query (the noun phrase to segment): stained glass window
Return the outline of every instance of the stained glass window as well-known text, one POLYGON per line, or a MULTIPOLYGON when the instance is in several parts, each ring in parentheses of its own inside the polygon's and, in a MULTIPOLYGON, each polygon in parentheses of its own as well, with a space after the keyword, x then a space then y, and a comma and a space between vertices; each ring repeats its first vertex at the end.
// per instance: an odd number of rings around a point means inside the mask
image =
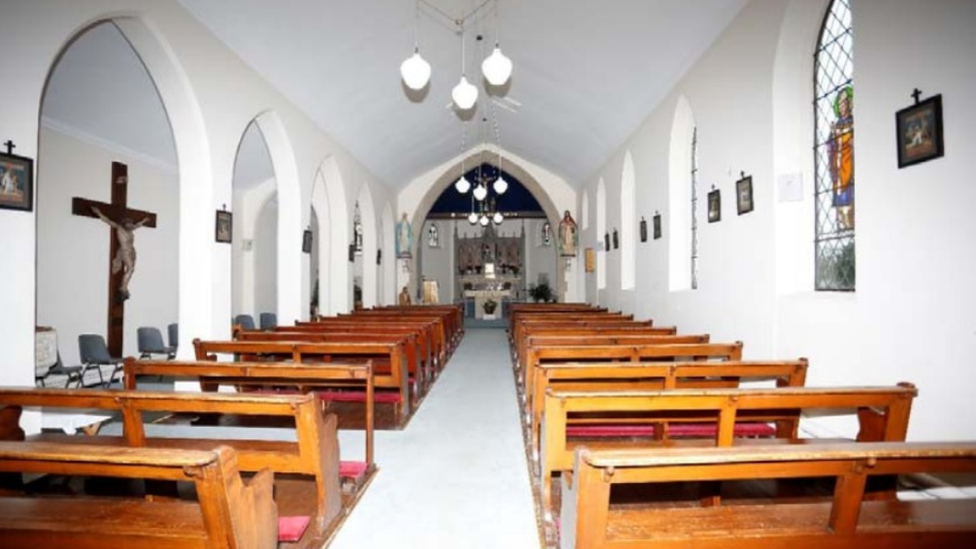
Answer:
POLYGON ((855 287, 855 185, 854 146, 852 28, 850 0, 833 0, 824 19, 815 56, 814 94, 816 191, 815 196, 815 282, 817 291, 853 291, 855 287))

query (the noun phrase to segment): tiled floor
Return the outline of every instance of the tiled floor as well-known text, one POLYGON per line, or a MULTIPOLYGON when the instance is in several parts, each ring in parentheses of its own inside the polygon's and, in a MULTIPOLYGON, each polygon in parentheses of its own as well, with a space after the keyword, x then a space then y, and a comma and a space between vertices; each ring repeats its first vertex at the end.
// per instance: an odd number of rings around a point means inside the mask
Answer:
MULTIPOLYGON (((376 458, 380 471, 331 543, 330 549, 412 548, 423 549, 538 549, 540 545, 534 503, 527 468, 514 383, 504 329, 469 329, 446 369, 404 431, 377 431, 376 458)), ((361 433, 342 431, 340 437, 343 456, 352 459, 362 455, 361 433)))

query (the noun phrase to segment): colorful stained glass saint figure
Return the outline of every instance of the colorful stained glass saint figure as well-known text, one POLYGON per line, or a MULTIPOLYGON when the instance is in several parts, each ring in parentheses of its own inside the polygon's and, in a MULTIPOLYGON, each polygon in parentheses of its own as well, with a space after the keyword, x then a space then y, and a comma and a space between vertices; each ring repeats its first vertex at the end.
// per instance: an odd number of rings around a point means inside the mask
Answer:
POLYGON ((833 110, 836 118, 831 127, 830 139, 828 143, 829 166, 833 188, 833 205, 836 209, 837 221, 839 228, 848 230, 854 228, 854 195, 855 191, 854 168, 853 87, 847 86, 839 90, 835 98, 833 110))

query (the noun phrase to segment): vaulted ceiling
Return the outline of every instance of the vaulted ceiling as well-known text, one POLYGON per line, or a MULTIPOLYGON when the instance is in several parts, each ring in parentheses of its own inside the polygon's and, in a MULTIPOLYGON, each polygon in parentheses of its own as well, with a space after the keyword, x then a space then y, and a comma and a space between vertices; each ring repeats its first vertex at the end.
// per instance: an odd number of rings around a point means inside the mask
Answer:
MULTIPOLYGON (((417 176, 458 155, 463 148, 500 139, 504 149, 559 175, 572 185, 582 185, 627 138, 741 9, 747 0, 616 0, 602 3, 589 0, 496 0, 477 0, 422 0, 418 16, 411 0, 290 0, 281 3, 264 0, 178 0, 188 11, 337 140, 385 184, 397 190, 417 176), (492 48, 497 31, 503 50, 516 66, 509 86, 488 97, 480 73, 480 62, 492 48), (451 89, 461 76, 461 37, 456 20, 464 19, 467 76, 480 88, 481 97, 473 115, 465 116, 448 107, 451 89), (413 51, 416 28, 421 52, 433 67, 431 82, 423 94, 410 94, 400 80, 399 66, 413 51)), ((74 113, 65 122, 110 140, 126 141, 124 131, 74 113)), ((145 143, 146 155, 160 154, 152 143, 145 143)))

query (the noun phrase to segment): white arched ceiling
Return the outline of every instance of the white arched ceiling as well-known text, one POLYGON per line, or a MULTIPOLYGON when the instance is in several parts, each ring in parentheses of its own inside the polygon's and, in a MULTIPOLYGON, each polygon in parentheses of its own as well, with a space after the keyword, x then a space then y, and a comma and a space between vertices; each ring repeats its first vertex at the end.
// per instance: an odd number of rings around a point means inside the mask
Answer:
POLYGON ((378 238, 377 231, 378 224, 372 197, 368 184, 364 183, 359 190, 358 200, 363 230, 363 265, 362 298, 364 307, 369 308, 375 306, 377 302, 377 266, 375 262, 378 238))
POLYGON ((280 118, 276 113, 269 111, 256 116, 256 121, 264 137, 271 157, 278 188, 277 280, 277 317, 280 324, 291 324, 296 320, 303 318, 302 293, 302 262, 301 241, 304 229, 302 223, 306 217, 301 210, 300 181, 293 146, 280 118))
POLYGON ((669 243, 669 287, 671 291, 691 289, 692 271, 692 207, 691 203, 692 167, 691 152, 695 123, 692 109, 687 99, 682 95, 677 101, 670 139, 669 166, 669 208, 668 212, 669 228, 667 232, 669 243))
POLYGON ((621 228, 620 239, 621 261, 621 290, 634 289, 636 282, 636 261, 637 239, 636 202, 636 177, 633 159, 629 149, 625 155, 621 180, 620 201, 621 213, 620 218, 621 228))
POLYGON ((319 170, 324 181, 328 199, 328 215, 323 225, 328 225, 332 243, 328 252, 329 262, 329 290, 330 294, 328 314, 333 315, 350 310, 352 297, 348 256, 348 248, 350 232, 350 210, 345 193, 345 184, 337 162, 333 156, 323 161, 319 170))
POLYGON ((396 222, 391 204, 387 202, 383 208, 380 220, 382 262, 379 268, 381 272, 381 305, 391 305, 396 303, 397 292, 396 288, 395 257, 395 230, 396 222))
POLYGON ((331 217, 332 213, 325 180, 321 170, 316 172, 314 180, 311 201, 311 206, 316 211, 317 229, 317 239, 313 241, 313 246, 317 247, 320 267, 318 272, 319 294, 318 309, 320 313, 324 315, 333 313, 331 302, 332 296, 332 274, 335 270, 332 252, 332 236, 331 217))
POLYGON ((603 178, 601 177, 598 184, 596 196, 596 238, 601 243, 598 247, 597 260, 597 289, 602 290, 606 288, 606 271, 607 255, 610 251, 605 248, 605 235, 607 232, 607 211, 606 186, 603 178))

